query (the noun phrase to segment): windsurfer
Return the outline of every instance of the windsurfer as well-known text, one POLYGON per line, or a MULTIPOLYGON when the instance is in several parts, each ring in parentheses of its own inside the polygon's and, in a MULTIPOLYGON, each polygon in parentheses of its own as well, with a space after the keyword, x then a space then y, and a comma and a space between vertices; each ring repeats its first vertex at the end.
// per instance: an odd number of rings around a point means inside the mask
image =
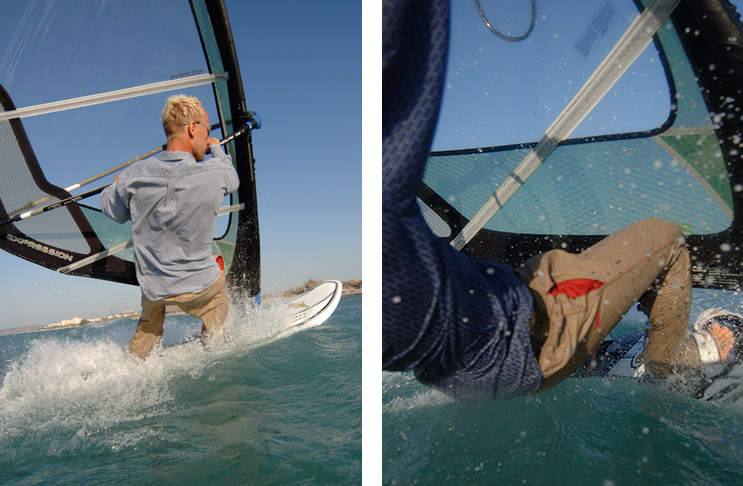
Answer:
POLYGON ((165 313, 167 305, 177 306, 191 316, 200 318, 203 322, 202 335, 210 337, 219 333, 228 313, 229 305, 225 289, 225 277, 211 251, 212 241, 218 211, 225 195, 237 189, 239 180, 229 155, 225 154, 216 138, 210 138, 209 117, 198 99, 183 95, 169 97, 163 110, 162 121, 167 140, 167 147, 159 156, 146 159, 131 166, 117 177, 101 194, 101 210, 120 224, 131 218, 137 278, 142 291, 142 314, 128 350, 132 355, 145 359, 162 336, 165 313), (207 152, 213 157, 202 163, 207 152))
POLYGON ((645 359, 648 369, 658 377, 684 371, 684 376, 698 377, 703 364, 724 362, 733 349, 742 319, 734 313, 708 312, 693 334, 688 331, 692 287, 688 252, 679 225, 655 218, 635 223, 577 255, 555 250, 534 257, 518 270, 493 261, 471 258, 453 249, 445 240, 435 237, 424 221, 416 201, 439 112, 446 63, 449 25, 447 0, 384 0, 383 8, 383 368, 391 371, 413 370, 419 380, 458 398, 495 398, 542 391, 565 378, 594 353, 604 338, 637 301, 650 320, 645 359))

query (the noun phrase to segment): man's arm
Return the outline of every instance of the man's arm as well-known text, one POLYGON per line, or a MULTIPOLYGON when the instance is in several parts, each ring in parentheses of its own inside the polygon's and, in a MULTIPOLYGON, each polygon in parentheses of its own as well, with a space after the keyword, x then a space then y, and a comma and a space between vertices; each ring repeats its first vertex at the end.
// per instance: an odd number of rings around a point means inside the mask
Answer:
POLYGON ((104 189, 100 197, 100 204, 102 212, 119 223, 123 223, 131 218, 126 190, 125 184, 119 180, 120 173, 114 179, 113 183, 104 189))
POLYGON ((231 157, 224 152, 217 138, 210 138, 208 141, 208 147, 212 156, 214 161, 225 165, 225 193, 227 194, 234 191, 239 187, 240 182, 236 171, 232 163, 231 157))
POLYGON ((529 290, 505 264, 471 258, 454 250, 445 240, 435 237, 424 221, 416 201, 436 125, 445 74, 449 25, 447 0, 384 0, 383 5, 383 131, 382 260, 383 368, 392 371, 413 370, 418 379, 458 398, 492 398, 535 392, 542 383, 542 375, 531 347, 529 329, 533 302, 529 290))

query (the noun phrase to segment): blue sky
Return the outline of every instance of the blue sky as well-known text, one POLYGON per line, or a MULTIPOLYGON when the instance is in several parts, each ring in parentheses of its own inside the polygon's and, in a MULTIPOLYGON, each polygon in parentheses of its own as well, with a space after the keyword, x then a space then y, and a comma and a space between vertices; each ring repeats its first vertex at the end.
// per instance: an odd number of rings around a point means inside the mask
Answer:
MULTIPOLYGON (((226 0, 249 108, 260 115, 264 125, 254 133, 264 292, 298 285, 309 279, 361 279, 361 168, 361 2, 336 1, 250 2, 226 0)), ((116 103, 22 120, 49 181, 64 187, 164 143, 158 117, 167 94, 144 97, 118 122, 110 114, 124 109, 116 103), (105 147, 107 161, 101 165, 99 144, 105 147), (34 138, 44 125, 44 140, 34 138)), ((86 318, 139 308, 139 288, 85 278, 64 276, 2 252, 0 262, 3 277, 0 281, 0 329, 50 323, 76 316, 86 318)), ((0 37, 0 81, 8 90, 18 107, 27 106, 26 97, 45 88, 46 97, 36 103, 100 92, 96 83, 109 78, 141 77, 144 83, 157 74, 138 69, 139 59, 161 55, 157 44, 149 44, 151 52, 127 51, 127 45, 121 42, 120 51, 98 53, 101 65, 87 73, 75 68, 79 53, 68 53, 64 59, 50 58, 35 68, 34 83, 23 81, 24 72, 13 61, 42 51, 21 50, 43 34, 43 29, 4 29, 0 37), (61 77, 43 75, 55 62, 68 67, 61 77), (69 79, 70 92, 54 92, 54 79, 69 79)), ((113 24, 93 11, 87 18, 77 17, 79 38, 101 39, 115 34, 113 24)), ((147 20, 132 6, 132 18, 122 38, 146 39, 162 27, 162 17, 147 20)), ((171 27, 174 65, 161 67, 169 72, 200 68, 189 64, 188 46, 179 45, 177 16, 171 27)), ((15 6, 21 15, 27 14, 28 27, 59 20, 34 3, 15 6)), ((110 182, 110 178, 93 183, 90 188, 110 182)))
MULTIPOLYGON (((537 2, 537 16, 534 28, 526 39, 520 42, 508 42, 499 38, 489 30, 472 2, 452 2, 450 47, 447 79, 439 122, 433 145, 433 150, 485 147, 537 141, 586 81, 638 14, 633 0, 598 0, 590 2, 537 2), (575 47, 587 32, 595 34, 589 50, 580 50, 575 47), (601 16, 600 26, 605 27, 599 35, 591 26, 601 16)), ((630 73, 624 76, 572 136, 586 136, 654 128, 662 124, 670 114, 670 101, 661 63, 654 49, 648 48, 634 64, 630 73)), ((480 3, 489 21, 503 33, 514 36, 527 32, 531 15, 530 2, 484 2, 480 3)))

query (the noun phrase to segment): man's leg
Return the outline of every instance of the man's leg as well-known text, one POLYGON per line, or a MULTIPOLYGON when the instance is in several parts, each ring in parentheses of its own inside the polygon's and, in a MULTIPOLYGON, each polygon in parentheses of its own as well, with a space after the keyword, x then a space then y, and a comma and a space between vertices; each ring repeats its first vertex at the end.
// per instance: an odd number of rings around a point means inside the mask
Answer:
POLYGON ((546 308, 549 323, 536 323, 533 333, 538 332, 536 339, 542 345, 539 360, 546 378, 543 388, 552 386, 568 376, 593 353, 625 313, 642 297, 643 308, 651 320, 646 357, 650 370, 668 373, 670 365, 698 368, 699 360, 695 342, 688 334, 688 323, 691 300, 691 283, 688 252, 678 225, 654 217, 631 225, 611 235, 576 256, 557 249, 532 258, 518 272, 523 281, 535 292, 546 308), (545 329, 547 333, 543 344, 541 335, 545 329))
POLYGON ((185 312, 193 317, 197 317, 201 319, 203 323, 202 332, 205 335, 212 335, 220 332, 229 312, 229 302, 226 294, 225 285, 225 275, 222 272, 215 283, 203 291, 196 294, 186 294, 177 297, 179 307, 185 312))
POLYGON ((645 345, 645 360, 650 371, 660 374, 686 369, 699 369, 701 364, 695 340, 690 335, 688 330, 692 293, 689 253, 678 225, 667 221, 652 218, 631 225, 603 240, 584 252, 581 258, 609 262, 600 331, 589 337, 589 348, 595 349, 626 312, 639 300, 641 309, 651 319, 645 345))
POLYGON ((158 343, 164 332, 163 327, 166 305, 159 302, 151 302, 142 294, 142 313, 135 333, 129 344, 129 352, 133 355, 145 360, 150 353, 153 347, 158 343))

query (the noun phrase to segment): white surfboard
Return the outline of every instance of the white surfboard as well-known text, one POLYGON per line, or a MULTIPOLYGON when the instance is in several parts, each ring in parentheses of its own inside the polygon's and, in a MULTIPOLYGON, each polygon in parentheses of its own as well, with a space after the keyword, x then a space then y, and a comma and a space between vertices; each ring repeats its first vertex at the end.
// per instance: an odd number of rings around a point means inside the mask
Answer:
MULTIPOLYGON (((331 316, 338 306, 342 293, 342 282, 332 280, 326 281, 307 291, 286 301, 276 305, 282 308, 288 315, 287 325, 283 330, 267 339, 254 343, 250 347, 264 345, 302 330, 321 325, 331 316)), ((200 339, 198 335, 185 339, 166 348, 187 344, 200 339)))
MULTIPOLYGON (((596 355, 596 359, 576 370, 575 376, 591 376, 615 378, 628 378, 642 381, 646 373, 644 362, 644 333, 632 333, 620 336, 615 339, 608 338, 600 347, 596 355)), ((723 367, 724 371, 714 376, 709 376, 704 380, 693 390, 689 390, 689 395, 695 398, 720 404, 725 403, 740 403, 743 398, 743 362, 727 367, 723 367)))
POLYGON ((300 331, 321 325, 331 316, 337 307, 342 294, 342 282, 332 280, 326 281, 307 291, 280 304, 289 315, 288 324, 283 330, 267 339, 257 342, 252 346, 262 346, 300 331))
POLYGON ((325 322, 335 310, 338 305, 342 292, 342 282, 333 280, 326 281, 315 287, 283 303, 288 307, 292 321, 291 325, 284 332, 294 331, 317 326, 325 322))

